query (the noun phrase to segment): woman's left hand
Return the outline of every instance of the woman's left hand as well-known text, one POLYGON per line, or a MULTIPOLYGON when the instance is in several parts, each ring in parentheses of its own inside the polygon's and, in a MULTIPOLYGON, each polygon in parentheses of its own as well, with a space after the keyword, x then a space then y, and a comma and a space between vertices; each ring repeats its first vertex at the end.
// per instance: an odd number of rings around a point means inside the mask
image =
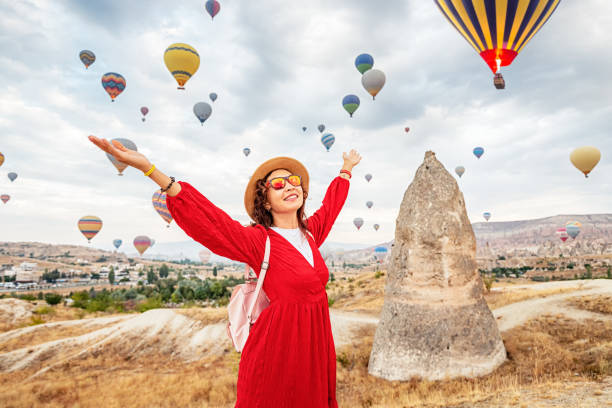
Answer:
POLYGON ((343 157, 344 163, 345 165, 349 165, 351 168, 355 166, 360 162, 361 158, 361 157, 356 150, 352 149, 349 153, 343 152, 343 157))

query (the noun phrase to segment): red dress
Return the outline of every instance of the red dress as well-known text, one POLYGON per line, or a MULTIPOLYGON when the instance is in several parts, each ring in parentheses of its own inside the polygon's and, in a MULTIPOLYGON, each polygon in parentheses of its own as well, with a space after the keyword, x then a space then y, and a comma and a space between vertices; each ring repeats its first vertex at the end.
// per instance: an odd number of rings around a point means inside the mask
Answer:
POLYGON ((260 225, 245 227, 214 205, 188 183, 180 182, 182 189, 175 197, 167 196, 167 206, 177 224, 191 237, 218 255, 250 265, 258 276, 264 253, 266 233, 270 236, 271 248, 269 266, 263 286, 271 305, 262 312, 252 327, 241 356, 238 375, 236 407, 272 407, 311 408, 336 407, 336 357, 329 315, 328 301, 325 286, 329 277, 329 272, 318 249, 329 233, 348 195, 349 181, 337 176, 328 188, 321 207, 306 222, 314 238, 307 237, 313 253, 314 267, 281 235, 260 225))

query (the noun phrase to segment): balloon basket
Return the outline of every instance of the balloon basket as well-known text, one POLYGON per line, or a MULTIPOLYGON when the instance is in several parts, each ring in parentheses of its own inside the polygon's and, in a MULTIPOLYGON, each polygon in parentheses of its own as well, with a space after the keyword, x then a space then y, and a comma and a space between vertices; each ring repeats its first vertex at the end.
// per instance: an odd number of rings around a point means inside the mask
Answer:
POLYGON ((123 176, 123 174, 122 173, 118 173, 118 176, 123 176))
POLYGON ((178 90, 185 90, 185 88, 181 86, 177 87, 178 90))

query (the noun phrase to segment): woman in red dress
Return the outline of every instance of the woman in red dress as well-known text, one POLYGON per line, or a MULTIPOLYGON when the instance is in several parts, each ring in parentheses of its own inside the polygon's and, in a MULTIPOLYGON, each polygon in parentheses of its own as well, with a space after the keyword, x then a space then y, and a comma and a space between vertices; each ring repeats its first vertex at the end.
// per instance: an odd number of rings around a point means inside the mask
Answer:
POLYGON ((266 237, 270 238, 271 245, 269 266, 263 288, 271 303, 264 309, 251 329, 241 356, 238 375, 236 408, 271 407, 312 408, 337 407, 336 394, 336 357, 330 322, 328 302, 325 286, 329 278, 329 272, 318 249, 327 237, 347 197, 352 168, 362 159, 355 150, 343 154, 343 167, 328 188, 321 207, 309 218, 304 215, 305 200, 308 195, 308 173, 299 161, 285 157, 274 158, 260 165, 249 181, 245 194, 245 208, 254 223, 246 227, 234 220, 186 182, 176 182, 157 169, 140 153, 127 149, 118 142, 89 136, 92 142, 118 160, 140 170, 158 184, 167 194, 167 206, 177 224, 190 236, 217 254, 250 265, 258 276, 263 259, 266 237))

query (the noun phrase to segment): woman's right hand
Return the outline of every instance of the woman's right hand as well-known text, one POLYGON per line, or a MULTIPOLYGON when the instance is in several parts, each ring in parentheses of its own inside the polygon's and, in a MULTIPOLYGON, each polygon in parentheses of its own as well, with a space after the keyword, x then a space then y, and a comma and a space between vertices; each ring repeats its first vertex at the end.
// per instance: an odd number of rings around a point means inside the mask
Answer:
POLYGON ((137 151, 131 150, 122 145, 119 141, 113 139, 112 143, 105 139, 96 137, 91 135, 87 138, 102 150, 111 155, 117 160, 128 165, 140 170, 141 171, 146 172, 151 168, 151 164, 145 156, 137 151))

